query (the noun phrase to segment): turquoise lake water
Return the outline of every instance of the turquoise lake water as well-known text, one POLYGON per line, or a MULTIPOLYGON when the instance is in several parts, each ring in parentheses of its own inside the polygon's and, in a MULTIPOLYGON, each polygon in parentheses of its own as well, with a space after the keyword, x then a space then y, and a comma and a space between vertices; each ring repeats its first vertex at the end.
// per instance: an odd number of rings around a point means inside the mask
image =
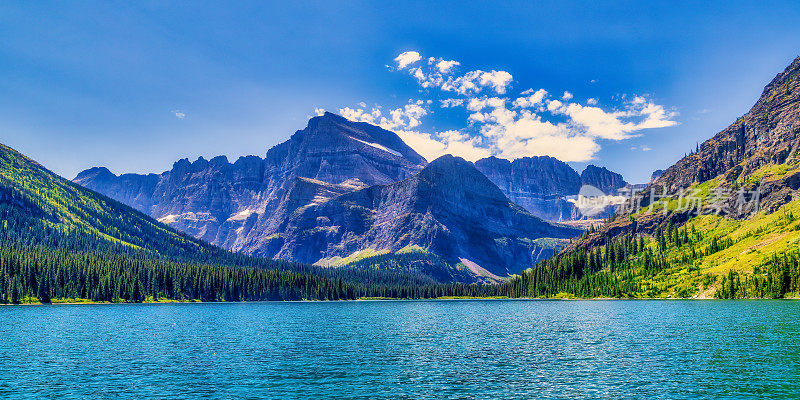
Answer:
POLYGON ((16 306, 0 307, 0 398, 96 398, 119 399, 166 398, 409 398, 653 398, 676 399, 719 398, 795 398, 800 396, 800 301, 372 301, 368 302, 16 306))

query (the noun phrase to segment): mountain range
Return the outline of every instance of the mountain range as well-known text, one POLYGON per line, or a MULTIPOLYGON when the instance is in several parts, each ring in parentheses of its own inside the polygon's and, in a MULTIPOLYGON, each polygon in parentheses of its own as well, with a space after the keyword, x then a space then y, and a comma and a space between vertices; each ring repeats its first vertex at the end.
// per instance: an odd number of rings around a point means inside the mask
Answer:
POLYGON ((80 172, 73 181, 131 206, 176 229, 223 248, 258 256, 312 263, 342 263, 365 255, 413 249, 428 252, 479 274, 496 278, 522 271, 552 253, 566 239, 580 235, 580 231, 562 226, 554 226, 539 219, 567 221, 580 218, 580 211, 563 197, 578 194, 582 185, 593 185, 610 194, 627 184, 619 174, 589 165, 581 176, 565 163, 550 157, 531 157, 510 161, 492 157, 472 163, 450 157, 434 161, 432 166, 393 132, 365 123, 353 122, 331 113, 312 118, 305 129, 296 132, 290 139, 268 150, 265 157, 247 156, 230 163, 224 156, 193 161, 182 159, 161 175, 114 174, 102 166, 80 172), (443 202, 471 205, 448 210, 437 208, 443 202), (496 218, 494 225, 480 226, 476 218, 496 218))
POLYGON ((603 197, 632 186, 608 169, 589 166, 580 175, 560 161, 543 156, 510 161, 490 158, 473 163, 449 155, 428 162, 390 131, 330 114, 312 118, 307 127, 261 157, 243 157, 231 164, 223 157, 176 162, 173 169, 160 175, 115 175, 103 167, 86 170, 71 183, 10 148, 0 145, 0 215, 3 227, 0 243, 0 302, 24 302, 26 298, 48 299, 56 288, 60 298, 142 301, 143 297, 220 300, 384 297, 434 297, 450 295, 490 295, 542 297, 783 297, 800 295, 800 56, 768 84, 751 110, 665 171, 653 174, 652 181, 601 224, 584 231, 541 219, 525 208, 570 207, 557 203, 590 186, 603 197), (505 280, 501 285, 466 285, 456 284, 505 280), (78 184, 118 197, 122 203, 78 184))

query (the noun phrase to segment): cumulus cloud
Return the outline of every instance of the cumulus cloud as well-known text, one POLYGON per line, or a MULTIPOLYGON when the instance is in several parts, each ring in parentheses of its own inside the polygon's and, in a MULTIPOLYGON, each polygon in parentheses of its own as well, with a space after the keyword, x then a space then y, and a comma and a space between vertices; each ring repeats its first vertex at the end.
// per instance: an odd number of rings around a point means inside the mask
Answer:
POLYGON ((315 107, 314 112, 316 116, 321 116, 325 114, 326 110, 323 108, 316 108, 315 107))
POLYGON ((343 117, 351 120, 361 122, 365 122, 380 126, 388 130, 403 130, 418 127, 421 123, 421 119, 430 112, 424 107, 428 103, 422 100, 410 102, 402 107, 390 110, 386 114, 378 107, 373 107, 370 109, 345 107, 338 110, 343 117))
POLYGON ((485 91, 492 91, 497 94, 505 94, 513 81, 513 77, 508 71, 496 70, 487 71, 479 70, 471 70, 461 74, 455 74, 456 67, 462 65, 457 61, 433 57, 429 57, 426 63, 417 63, 423 58, 417 51, 408 51, 398 55, 395 59, 398 69, 406 72, 417 80, 420 86, 425 89, 436 88, 445 91, 457 93, 461 95, 476 94, 485 91))
POLYGON ((513 79, 512 75, 505 71, 490 71, 474 70, 466 73, 462 76, 454 77, 449 77, 440 84, 435 84, 431 86, 439 86, 442 90, 454 92, 464 95, 471 94, 476 94, 488 88, 499 94, 505 94, 508 87, 513 79))
POLYGON ((520 94, 524 95, 528 94, 528 96, 520 97, 514 100, 513 105, 514 107, 527 108, 541 105, 546 95, 547 95, 547 91, 543 89, 540 89, 534 92, 532 89, 528 89, 520 94))
MULTIPOLYGON (((677 113, 656 103, 646 96, 619 96, 613 100, 612 106, 600 108, 598 98, 588 98, 584 105, 574 101, 573 93, 566 90, 554 96, 544 89, 528 89, 515 94, 513 90, 514 78, 508 71, 473 69, 462 73, 455 71, 462 65, 457 61, 433 57, 423 58, 419 52, 408 51, 396 56, 397 70, 407 74, 417 81, 424 96, 436 99, 410 100, 403 106, 386 111, 378 107, 367 108, 364 101, 354 108, 344 107, 338 111, 348 119, 372 123, 395 132, 410 146, 429 160, 448 153, 474 160, 492 155, 511 159, 528 156, 547 155, 566 161, 586 161, 594 159, 603 141, 620 141, 643 135, 644 130, 675 126, 677 113), (424 120, 432 114, 433 104, 443 109, 462 109, 466 120, 463 128, 439 131, 425 128, 424 120)), ((642 152, 651 150, 647 145, 634 147, 642 152)))
POLYGON ((398 69, 403 69, 409 65, 417 62, 422 59, 420 53, 413 51, 408 51, 400 54, 393 60, 398 64, 398 69))
POLYGON ((439 58, 429 57, 429 64, 433 64, 437 69, 439 73, 444 74, 450 73, 456 67, 460 65, 459 61, 452 60, 446 60, 439 58))
POLYGON ((465 103, 465 99, 448 98, 450 99, 446 99, 440 100, 441 106, 443 108, 451 108, 461 106, 465 103))

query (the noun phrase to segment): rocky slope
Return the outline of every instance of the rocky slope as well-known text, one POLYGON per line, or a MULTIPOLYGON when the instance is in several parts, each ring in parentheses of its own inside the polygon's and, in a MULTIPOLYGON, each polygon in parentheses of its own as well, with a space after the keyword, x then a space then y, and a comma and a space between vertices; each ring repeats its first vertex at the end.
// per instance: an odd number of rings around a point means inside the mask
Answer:
POLYGON ((511 161, 494 157, 485 158, 475 162, 475 167, 489 178, 510 199, 538 217, 553 221, 569 221, 579 219, 583 217, 573 203, 566 200, 565 197, 578 195, 583 185, 595 186, 606 195, 616 194, 617 190, 627 185, 622 176, 607 169, 590 165, 579 175, 575 170, 565 163, 547 156, 521 158, 511 161))
POLYGON ((651 176, 650 181, 647 183, 652 183, 664 173, 664 170, 660 169, 656 170, 651 174, 651 176))
POLYGON ((273 227, 274 234, 254 246, 260 255, 309 262, 349 256, 364 249, 396 251, 408 247, 417 247, 438 255, 453 263, 461 262, 477 273, 484 270, 496 276, 505 276, 522 271, 553 252, 553 241, 543 238, 571 238, 580 234, 580 230, 550 224, 532 215, 511 201, 490 181, 469 162, 450 156, 443 156, 412 177, 393 184, 373 186, 340 196, 328 201, 299 208, 281 226, 273 227))
POLYGON ((800 199, 800 56, 766 86, 761 96, 751 109, 727 128, 700 145, 697 151, 680 160, 657 177, 639 196, 635 196, 628 205, 628 210, 620 213, 615 219, 567 247, 562 254, 577 254, 601 246, 611 238, 627 235, 649 235, 668 226, 680 226, 689 222, 695 224, 699 214, 709 215, 717 218, 715 224, 704 227, 709 237, 722 237, 729 234, 727 226, 746 222, 759 227, 750 234, 730 237, 733 249, 741 241, 758 239, 730 258, 734 264, 745 269, 753 267, 771 254, 767 249, 785 249, 797 246, 795 236, 779 232, 778 224, 759 224, 758 221, 769 221, 779 219, 774 213, 786 213, 790 221, 795 217, 786 210, 800 199), (753 253, 756 248, 762 257, 744 263, 735 264, 740 257, 753 253), (679 200, 681 193, 692 196, 692 204, 679 200), (659 197, 663 194, 671 197, 665 200, 659 197))
POLYGON ((192 163, 185 159, 176 162, 171 170, 158 175, 142 175, 128 174, 117 176, 101 166, 79 173, 74 182, 130 205, 173 227, 209 242, 230 249, 252 252, 257 250, 250 245, 259 242, 266 228, 283 219, 289 207, 301 201, 318 201, 364 187, 395 182, 411 176, 426 165, 426 160, 409 147, 394 133, 369 124, 352 122, 330 113, 311 119, 305 129, 297 132, 287 141, 271 148, 263 159, 256 156, 241 157, 232 164, 223 155, 207 161, 202 157, 192 163))
POLYGON ((551 157, 544 156, 540 157, 526 157, 511 161, 494 157, 485 158, 475 162, 475 167, 490 179, 507 197, 533 214, 541 218, 554 221, 575 219, 578 215, 575 207, 564 199, 565 196, 578 194, 581 184, 580 176, 567 164, 551 157))
MULTIPOLYGON (((745 114, 724 130, 700 145, 698 151, 682 159, 665 171, 652 185, 655 189, 671 193, 711 181, 717 192, 758 191, 760 210, 772 212, 795 198, 800 181, 800 171, 797 167, 800 162, 800 56, 778 75, 764 89, 756 104, 745 114)), ((722 213, 728 216, 740 219, 750 217, 751 211, 737 206, 737 196, 729 196, 722 213)), ((644 204, 650 203, 646 198, 644 204)))
POLYGON ((620 174, 613 172, 604 167, 598 167, 594 165, 588 165, 581 174, 581 181, 582 185, 587 185, 594 186, 607 195, 616 195, 618 190, 628 185, 628 184, 620 174))

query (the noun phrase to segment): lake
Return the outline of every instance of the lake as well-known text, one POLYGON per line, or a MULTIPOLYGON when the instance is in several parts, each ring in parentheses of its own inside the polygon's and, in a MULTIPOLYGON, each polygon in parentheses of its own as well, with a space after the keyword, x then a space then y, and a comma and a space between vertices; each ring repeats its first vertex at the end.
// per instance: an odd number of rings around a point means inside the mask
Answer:
POLYGON ((155 398, 483 398, 679 398, 800 397, 800 301, 557 301, 467 300, 463 301, 389 301, 266 303, 0 306, 0 398, 106 398, 110 399, 155 398))

